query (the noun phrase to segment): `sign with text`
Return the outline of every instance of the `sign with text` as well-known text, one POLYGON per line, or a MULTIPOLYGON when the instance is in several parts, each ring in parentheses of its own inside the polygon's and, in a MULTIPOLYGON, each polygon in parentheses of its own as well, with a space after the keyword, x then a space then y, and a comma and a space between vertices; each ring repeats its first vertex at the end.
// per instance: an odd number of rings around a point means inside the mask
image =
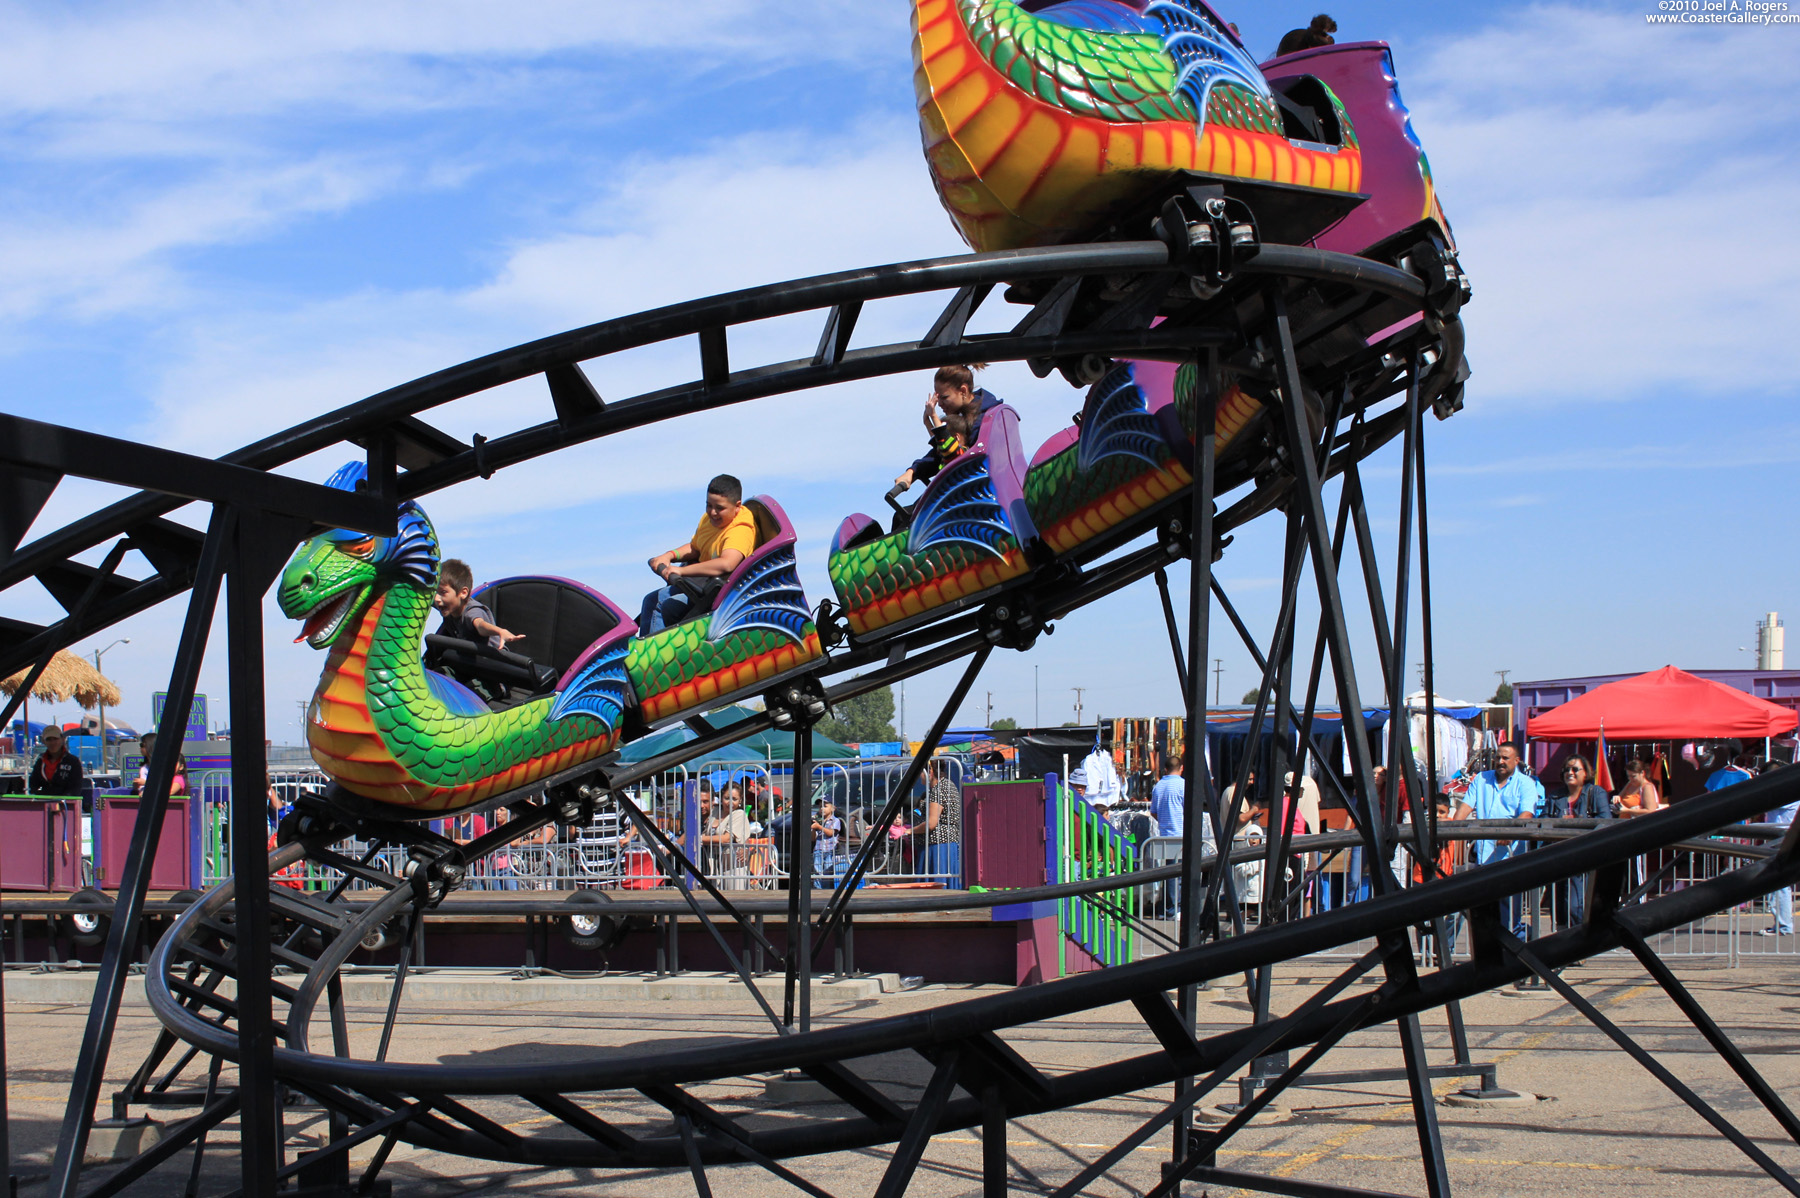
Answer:
MULTIPOLYGON (((203 694, 196 694, 187 713, 185 723, 184 741, 198 741, 207 739, 207 697, 203 694)), ((164 709, 168 696, 166 692, 152 692, 152 724, 160 726, 164 709)))

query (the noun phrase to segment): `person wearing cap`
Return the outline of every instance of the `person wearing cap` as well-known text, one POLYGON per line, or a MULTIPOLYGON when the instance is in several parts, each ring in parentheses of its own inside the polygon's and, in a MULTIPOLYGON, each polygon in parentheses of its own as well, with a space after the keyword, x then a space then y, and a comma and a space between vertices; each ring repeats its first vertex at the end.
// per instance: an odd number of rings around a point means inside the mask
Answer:
POLYGON ((1075 792, 1075 797, 1079 800, 1085 800, 1088 782, 1088 778, 1085 769, 1078 767, 1070 772, 1068 779, 1068 787, 1075 792))
POLYGON ((81 763, 74 754, 67 752, 65 733, 58 727, 46 727, 41 734, 43 749, 32 765, 28 785, 29 793, 74 798, 82 797, 84 779, 81 763))

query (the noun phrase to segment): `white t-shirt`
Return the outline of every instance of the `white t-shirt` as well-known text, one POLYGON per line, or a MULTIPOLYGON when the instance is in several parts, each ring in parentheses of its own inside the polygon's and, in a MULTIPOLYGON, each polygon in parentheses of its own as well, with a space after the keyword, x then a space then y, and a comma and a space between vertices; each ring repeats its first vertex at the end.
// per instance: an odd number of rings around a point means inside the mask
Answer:
POLYGON ((1110 754, 1097 748, 1084 759, 1081 767, 1086 776, 1086 797, 1089 802, 1099 806, 1111 807, 1122 800, 1122 785, 1110 754))

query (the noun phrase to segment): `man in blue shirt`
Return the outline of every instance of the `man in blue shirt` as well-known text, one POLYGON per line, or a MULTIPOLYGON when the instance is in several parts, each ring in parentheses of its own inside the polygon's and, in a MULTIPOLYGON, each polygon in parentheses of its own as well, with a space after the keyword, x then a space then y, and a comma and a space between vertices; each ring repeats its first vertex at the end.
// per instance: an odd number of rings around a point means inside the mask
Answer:
MULTIPOLYGON (((1181 756, 1174 755, 1165 764, 1165 775, 1153 788, 1151 798, 1151 813, 1155 823, 1157 837, 1183 837, 1185 825, 1185 797, 1184 762, 1181 756)), ((1201 812, 1201 848, 1204 855, 1217 853, 1210 814, 1201 812)), ((1175 879, 1165 884, 1171 913, 1179 909, 1176 899, 1180 883, 1175 879)))
POLYGON ((1179 837, 1183 835, 1185 812, 1185 785, 1183 774, 1184 762, 1178 757, 1165 764, 1165 776, 1154 785, 1151 796, 1151 813, 1155 821, 1157 837, 1179 837))
MULTIPOLYGON (((1543 791, 1536 781, 1520 771, 1521 754, 1516 744, 1509 741, 1500 744, 1497 768, 1478 774, 1454 812, 1455 819, 1518 819, 1532 817, 1543 804, 1543 791)), ((1503 860, 1521 849, 1520 841, 1477 840, 1471 843, 1470 852, 1477 865, 1503 860)), ((1508 919, 1519 935, 1525 934, 1519 899, 1514 896, 1507 900, 1508 919)))

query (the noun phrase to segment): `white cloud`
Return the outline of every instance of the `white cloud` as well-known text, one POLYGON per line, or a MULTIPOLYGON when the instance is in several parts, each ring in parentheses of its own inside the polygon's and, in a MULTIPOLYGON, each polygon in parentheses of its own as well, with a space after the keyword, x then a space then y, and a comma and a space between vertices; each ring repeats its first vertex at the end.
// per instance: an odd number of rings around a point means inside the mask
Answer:
POLYGON ((323 155, 306 161, 216 169, 191 181, 156 191, 107 213, 73 215, 50 204, 36 214, 14 210, 12 218, 0 224, 0 258, 7 266, 0 283, 0 317, 19 321, 55 305, 82 319, 125 310, 146 311, 191 303, 186 277, 169 262, 174 252, 249 239, 297 216, 343 210, 392 185, 396 171, 382 163, 323 155))
POLYGON ((1550 402, 1629 399, 1651 389, 1678 387, 1710 395, 1764 387, 1788 389, 1800 371, 1800 346, 1788 333, 1800 317, 1800 233, 1790 216, 1800 168, 1783 124, 1794 63, 1792 42, 1781 29, 1727 37, 1644 26, 1640 15, 1547 6, 1527 10, 1408 62, 1402 78, 1476 292, 1465 314, 1473 365, 1472 401, 1550 402))
POLYGON ((729 64, 744 68, 851 55, 896 22, 893 15, 813 0, 771 6, 747 0, 690 0, 678 9, 648 4, 531 0, 499 8, 471 0, 372 4, 338 0, 300 5, 260 3, 198 5, 165 0, 161 3, 87 5, 79 10, 13 3, 0 7, 8 35, 0 47, 0 117, 154 113, 162 118, 228 117, 302 107, 338 110, 456 107, 512 89, 527 90, 544 79, 520 64, 555 68, 554 55, 585 53, 614 61, 655 58, 666 80, 729 64))

